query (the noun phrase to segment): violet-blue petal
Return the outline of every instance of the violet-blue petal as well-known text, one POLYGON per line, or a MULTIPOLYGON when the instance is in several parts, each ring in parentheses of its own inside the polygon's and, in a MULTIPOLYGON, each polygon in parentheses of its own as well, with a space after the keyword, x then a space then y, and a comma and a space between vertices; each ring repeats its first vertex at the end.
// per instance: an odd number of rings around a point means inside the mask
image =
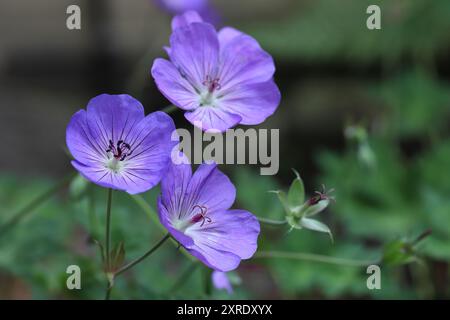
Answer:
POLYGON ((213 107, 214 106, 209 107, 203 106, 205 107, 200 107, 192 111, 184 113, 185 118, 191 123, 204 131, 213 131, 224 132, 228 129, 238 124, 242 121, 242 117, 236 113, 232 113, 228 111, 223 108, 213 107))
POLYGON ((192 23, 199 22, 203 22, 202 18, 197 11, 188 11, 184 13, 185 14, 175 16, 172 20, 171 24, 172 30, 173 31, 178 28, 185 27, 192 23))
POLYGON ((234 28, 230 27, 223 27, 218 33, 218 37, 221 48, 225 48, 228 43, 229 43, 235 38, 243 34, 242 32, 234 28))
POLYGON ((273 114, 279 105, 281 97, 280 91, 274 82, 271 80, 263 83, 245 84, 237 85, 234 90, 230 92, 222 98, 218 104, 220 109, 224 110, 229 113, 237 115, 241 117, 240 123, 246 125, 254 125, 262 123, 265 119, 273 114))
POLYGON ((201 242, 201 246, 194 245, 186 249, 189 253, 198 259, 207 266, 212 269, 224 272, 235 270, 239 265, 241 261, 240 257, 231 252, 225 251, 215 248, 211 248, 201 242))
POLYGON ((198 99, 197 94, 194 88, 186 79, 182 77, 178 69, 171 62, 164 59, 159 58, 154 61, 151 72, 158 88, 163 95, 173 104, 184 110, 192 110, 198 107, 198 99))
POLYGON ((215 288, 221 290, 226 290, 229 294, 233 294, 233 289, 231 284, 226 273, 224 272, 217 271, 213 271, 211 276, 212 278, 212 282, 215 288))
POLYGON ((66 130, 66 143, 69 150, 73 157, 79 162, 89 166, 101 168, 106 158, 104 151, 104 146, 101 142, 101 140, 98 135, 93 135, 87 123, 87 115, 85 110, 80 110, 72 116, 66 130))
POLYGON ((228 210, 235 199, 236 192, 234 186, 225 174, 218 169, 216 164, 201 164, 193 175, 188 164, 182 164, 178 165, 171 163, 162 181, 161 188, 162 194, 158 200, 158 211, 161 222, 178 242, 191 254, 196 257, 213 270, 228 271, 236 269, 242 259, 249 259, 257 249, 257 240, 260 230, 259 222, 250 212, 243 210, 228 210))
MULTIPOLYGON (((194 240, 195 247, 191 250, 199 249, 203 252, 209 252, 210 255, 213 255, 212 251, 221 251, 230 252, 236 255, 241 259, 248 259, 252 257, 257 248, 257 240, 260 230, 260 226, 258 221, 254 215, 247 211, 243 210, 229 210, 213 212, 209 216, 212 222, 206 225, 194 224, 186 230, 186 234, 194 240)), ((218 266, 216 262, 210 261, 211 264, 218 266)), ((215 268, 224 271, 228 271, 221 268, 215 268)))
POLYGON ((221 66, 219 76, 221 84, 221 90, 225 96, 235 86, 241 84, 248 84, 265 82, 273 78, 275 67, 272 57, 262 49, 256 40, 244 34, 234 36, 231 40, 227 39, 225 43, 220 43, 221 49, 220 48, 221 66))
POLYGON ((178 144, 177 140, 172 140, 172 135, 176 128, 170 116, 163 112, 158 111, 150 114, 138 123, 129 137, 131 146, 134 152, 128 158, 122 172, 123 179, 127 192, 134 194, 143 192, 150 189, 159 183, 171 160, 170 156, 173 149, 178 144))
POLYGON ((187 235, 177 229, 173 224, 174 219, 174 215, 177 215, 177 212, 169 211, 167 201, 163 201, 163 197, 159 197, 157 202, 158 208, 158 212, 159 218, 162 224, 178 242, 186 248, 191 248, 194 244, 193 239, 187 235))
POLYGON ((172 34, 170 39, 171 49, 171 60, 178 69, 183 77, 187 79, 195 88, 200 89, 204 83, 206 75, 213 75, 217 73, 217 68, 219 56, 219 44, 216 32, 212 25, 205 23, 193 23, 186 27, 177 29, 172 34))
POLYGON ((211 4, 208 0, 155 0, 156 4, 161 8, 169 13, 173 15, 181 15, 186 12, 193 11, 197 12, 203 21, 216 25, 220 23, 221 18, 219 14, 215 8, 211 4))
POLYGON ((135 125, 141 121, 145 116, 143 106, 139 101, 128 95, 124 94, 117 95, 101 94, 91 99, 88 104, 86 117, 88 125, 93 135, 105 144, 108 145, 109 139, 116 141, 122 139, 126 140, 126 139, 135 125))
POLYGON ((98 166, 86 165, 76 160, 72 160, 71 163, 74 168, 85 178, 90 181, 96 184, 105 188, 110 188, 125 191, 125 190, 119 187, 116 183, 112 182, 109 176, 110 172, 102 166, 98 166))
POLYGON ((177 164, 173 163, 173 159, 169 165, 167 170, 164 175, 164 177, 161 182, 161 188, 162 198, 168 209, 170 210, 171 214, 178 214, 183 204, 183 199, 188 193, 188 189, 191 181, 192 175, 192 170, 187 158, 183 153, 179 160, 184 162, 177 164))
POLYGON ((208 0, 154 0, 156 4, 160 6, 163 9, 167 11, 172 14, 181 14, 187 11, 192 10, 196 11, 203 10, 208 4, 208 0))
POLYGON ((208 213, 229 209, 235 201, 236 193, 236 189, 228 177, 218 169, 216 164, 201 164, 191 178, 187 191, 187 196, 189 196, 194 205, 196 204, 207 207, 208 213))
POLYGON ((103 94, 92 99, 88 104, 87 111, 81 110, 74 115, 69 123, 66 133, 67 146, 74 157, 72 164, 85 178, 101 186, 125 191, 132 194, 144 192, 148 190, 159 182, 169 162, 171 150, 178 142, 171 139, 172 133, 175 129, 172 119, 166 113, 158 112, 145 117, 143 108, 139 101, 127 95, 109 95, 103 94))

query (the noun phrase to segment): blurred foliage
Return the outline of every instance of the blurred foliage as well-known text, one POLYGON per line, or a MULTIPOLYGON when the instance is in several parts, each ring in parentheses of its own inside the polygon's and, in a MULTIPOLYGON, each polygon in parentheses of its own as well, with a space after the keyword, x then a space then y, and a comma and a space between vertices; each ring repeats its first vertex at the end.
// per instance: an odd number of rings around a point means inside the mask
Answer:
POLYGON ((277 21, 266 25, 262 28, 250 26, 246 29, 261 42, 264 48, 279 58, 298 60, 317 60, 344 59, 353 63, 366 63, 376 61, 382 61, 387 67, 400 62, 406 56, 412 59, 427 63, 431 63, 436 54, 448 48, 450 41, 450 19, 450 2, 446 0, 417 0, 413 1, 407 0, 386 1, 374 0, 318 0, 314 1, 297 1, 296 6, 290 9, 289 14, 282 22, 277 21), (367 7, 373 4, 379 5, 382 13, 381 17, 382 31, 371 31, 366 28, 367 7))
MULTIPOLYGON (((11 231, 0 237, 0 273, 4 273, 13 279, 24 281, 27 289, 35 299, 56 298, 72 298, 103 299, 107 282, 102 271, 100 250, 94 241, 104 241, 104 225, 106 190, 90 185, 81 197, 76 187, 80 185, 80 179, 76 178, 74 185, 70 188, 71 192, 60 194, 57 201, 49 201, 37 209, 11 231), (69 291, 66 287, 66 268, 72 264, 79 265, 82 271, 82 290, 69 291)), ((150 258, 116 280, 112 297, 127 299, 159 299, 171 297, 186 298, 201 298, 205 296, 204 287, 204 267, 198 266, 192 273, 186 276, 186 283, 177 291, 168 295, 171 288, 192 262, 188 259, 169 241, 150 258)), ((163 234, 148 215, 135 203, 129 195, 115 192, 113 196, 112 239, 116 245, 123 241, 126 253, 126 260, 130 260, 141 255, 162 238, 163 234)), ((50 186, 43 178, 27 181, 4 176, 0 179, 1 201, 4 205, 0 219, 0 224, 7 220, 8 214, 19 203, 26 203, 32 195, 38 194, 50 186)), ((157 189, 143 196, 147 201, 155 203, 157 189)), ((223 292, 213 291, 213 296, 226 298, 223 292)), ((242 295, 236 290, 237 296, 242 295)))

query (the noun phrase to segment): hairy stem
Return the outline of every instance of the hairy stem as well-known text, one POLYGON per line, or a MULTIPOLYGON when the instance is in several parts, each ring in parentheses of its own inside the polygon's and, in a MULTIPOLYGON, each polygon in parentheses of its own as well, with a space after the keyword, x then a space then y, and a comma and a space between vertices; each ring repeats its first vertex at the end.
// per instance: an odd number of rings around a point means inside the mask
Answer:
POLYGON ((178 109, 175 105, 170 105, 162 109, 162 111, 168 114, 172 113, 178 109))
POLYGON ((287 224, 287 221, 285 220, 274 220, 266 218, 258 217, 257 218, 259 222, 269 225, 278 226, 279 226, 287 224))
POLYGON ((105 235, 106 239, 105 241, 106 245, 105 244, 106 252, 106 265, 108 271, 110 267, 110 246, 111 236, 110 232, 111 218, 112 195, 112 189, 108 189, 107 209, 106 210, 106 231, 105 235))
POLYGON ((144 254, 140 257, 130 262, 121 268, 116 272, 115 271, 115 276, 117 276, 121 274, 130 269, 145 259, 158 249, 164 242, 170 238, 170 234, 168 232, 159 242, 144 254))
POLYGON ((366 261, 340 258, 308 253, 294 252, 270 251, 260 251, 255 254, 253 258, 281 258, 299 260, 317 262, 338 265, 356 267, 363 267, 368 266, 372 264, 376 264, 380 262, 379 260, 366 261))
MULTIPOLYGON (((143 210, 147 217, 149 217, 161 230, 161 232, 165 232, 167 231, 163 225, 159 222, 158 216, 156 212, 152 207, 141 195, 130 195, 131 197, 139 207, 143 210)), ((196 259, 191 255, 182 249, 180 252, 187 258, 191 260, 192 261, 196 261, 196 259)), ((176 240, 172 238, 172 243, 179 249, 180 245, 176 240)))

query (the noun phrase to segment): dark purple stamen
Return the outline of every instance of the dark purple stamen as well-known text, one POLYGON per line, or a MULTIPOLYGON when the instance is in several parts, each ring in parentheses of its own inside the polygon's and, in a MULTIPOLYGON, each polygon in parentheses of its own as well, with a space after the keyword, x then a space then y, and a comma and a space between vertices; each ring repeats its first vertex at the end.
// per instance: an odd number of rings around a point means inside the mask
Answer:
POLYGON ((217 78, 214 79, 208 75, 207 75, 205 80, 203 83, 203 85, 207 87, 209 92, 211 93, 215 91, 216 90, 220 90, 221 88, 221 86, 219 82, 220 80, 221 79, 217 78))
POLYGON ((322 185, 322 192, 318 191, 315 191, 316 195, 312 197, 308 200, 308 205, 310 206, 314 205, 323 200, 334 200, 334 197, 330 197, 330 195, 329 194, 335 190, 333 189, 331 189, 327 191, 326 190, 324 185, 322 185))
POLYGON ((197 214, 191 218, 191 223, 193 224, 197 223, 201 221, 201 228, 204 224, 206 220, 207 223, 211 223, 212 221, 213 220, 209 217, 207 217, 208 210, 207 207, 198 205, 195 205, 194 208, 198 208, 200 209, 200 213, 197 214))
POLYGON ((132 153, 131 146, 127 143, 122 140, 118 141, 116 147, 111 139, 110 141, 109 139, 109 145, 107 150, 106 151, 107 153, 111 152, 112 153, 114 158, 121 161, 125 160, 126 157, 131 155, 132 153))

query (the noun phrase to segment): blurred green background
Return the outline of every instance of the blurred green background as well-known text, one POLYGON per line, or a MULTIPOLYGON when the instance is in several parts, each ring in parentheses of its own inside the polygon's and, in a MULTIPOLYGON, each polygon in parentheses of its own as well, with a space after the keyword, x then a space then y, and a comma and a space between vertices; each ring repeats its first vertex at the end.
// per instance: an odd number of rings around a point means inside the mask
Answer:
MULTIPOLYGON (((191 263, 175 246, 167 243, 154 255, 117 281, 112 297, 121 299, 208 298, 300 299, 313 298, 433 299, 450 297, 450 18, 450 2, 446 0, 394 0, 390 1, 340 0, 219 0, 213 2, 225 22, 254 36, 274 58, 277 66, 276 79, 283 95, 278 112, 259 127, 280 129, 280 173, 274 177, 260 176, 257 166, 222 166, 237 187, 238 197, 235 207, 248 209, 258 216, 275 219, 283 218, 283 209, 276 196, 267 190, 287 189, 294 177, 291 167, 299 170, 310 196, 324 184, 335 189, 336 202, 317 217, 332 229, 335 241, 332 245, 327 235, 305 230, 288 232, 288 228, 264 226, 259 241, 260 250, 316 253, 335 257, 364 260, 378 259, 388 244, 397 241, 412 241, 425 230, 432 229, 432 235, 420 242, 415 254, 416 262, 396 265, 382 263, 382 290, 367 290, 365 268, 330 265, 296 260, 255 258, 245 262, 232 274, 235 290, 233 295, 210 288, 208 276, 201 265, 192 270, 191 263), (366 7, 377 3, 381 8, 382 30, 366 29, 366 7)), ((165 55, 161 47, 167 44, 170 31, 170 18, 147 0, 131 1, 9 1, 0 3, 0 135, 3 140, 0 161, 0 227, 20 210, 73 170, 64 149, 65 127, 73 112, 84 107, 90 98, 101 93, 129 93, 142 101, 148 113, 169 104, 157 90, 149 74, 153 59, 165 55), (66 9, 69 4, 79 4, 82 11, 82 31, 70 31, 65 28, 66 9)), ((99 251, 93 239, 103 240, 106 190, 84 183, 78 178, 48 201, 33 209, 6 232, 0 233, 0 299, 101 299, 104 294, 105 280, 101 271, 99 251), (66 267, 74 263, 82 268, 82 290, 66 290, 66 267)), ((156 188, 143 196, 144 202, 138 203, 126 194, 115 193, 112 224, 114 242, 124 241, 128 260, 138 256, 164 235, 152 212, 158 192, 156 188)), ((180 112, 173 115, 178 127, 190 128, 180 112)))

